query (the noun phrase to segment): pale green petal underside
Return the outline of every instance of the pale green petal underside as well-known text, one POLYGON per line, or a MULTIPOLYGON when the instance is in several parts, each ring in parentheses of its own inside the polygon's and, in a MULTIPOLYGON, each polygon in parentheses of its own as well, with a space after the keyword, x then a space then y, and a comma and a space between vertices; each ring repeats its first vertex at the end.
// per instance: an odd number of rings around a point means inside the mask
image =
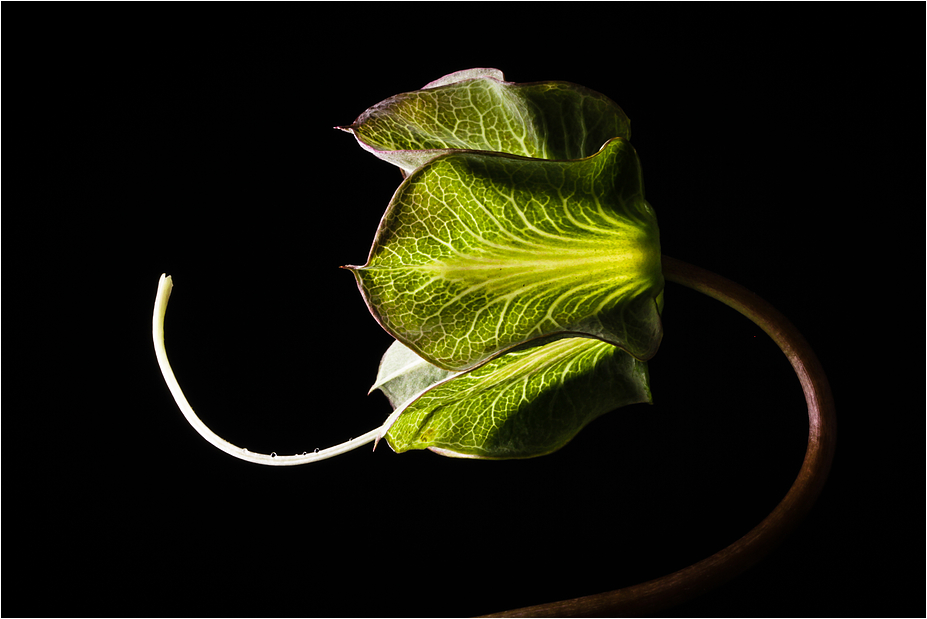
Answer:
POLYGON ((368 109, 352 125, 342 128, 354 134, 360 145, 380 158, 398 166, 408 173, 434 157, 450 150, 482 150, 548 159, 578 159, 592 155, 608 140, 615 137, 630 138, 629 120, 620 107, 604 95, 575 84, 559 81, 524 83, 505 82, 501 71, 494 69, 471 69, 451 74, 429 84, 422 89, 393 96, 368 109))
POLYGON ((651 401, 646 364, 607 343, 586 338, 565 338, 540 346, 508 353, 470 371, 457 374, 437 383, 401 406, 385 436, 390 447, 397 452, 427 448, 447 456, 494 459, 526 458, 548 454, 562 447, 592 420, 618 407, 651 401))
POLYGON ((644 361, 654 355, 663 336, 657 300, 663 288, 658 230, 654 212, 644 198, 638 155, 626 140, 616 137, 591 157, 572 161, 530 159, 495 153, 461 152, 444 155, 425 164, 402 183, 384 214, 366 265, 352 268, 371 312, 388 332, 429 362, 449 370, 466 370, 514 347, 565 335, 582 335, 610 342, 644 361))
POLYGON ((381 360, 376 380, 370 391, 381 390, 387 397, 394 408, 411 398, 418 395, 438 382, 457 373, 440 368, 428 362, 397 340, 387 350, 381 360))

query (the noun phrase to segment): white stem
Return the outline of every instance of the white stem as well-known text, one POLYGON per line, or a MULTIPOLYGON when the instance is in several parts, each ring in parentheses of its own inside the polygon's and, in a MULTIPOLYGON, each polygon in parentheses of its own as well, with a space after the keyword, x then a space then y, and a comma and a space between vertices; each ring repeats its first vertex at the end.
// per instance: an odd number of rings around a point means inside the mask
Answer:
POLYGON ((284 456, 255 453, 229 443, 211 431, 196 414, 186 399, 176 379, 167 357, 164 341, 164 322, 166 310, 172 287, 172 277, 162 274, 159 283, 152 320, 152 334, 157 359, 164 379, 177 404, 189 423, 200 435, 217 448, 237 458, 250 462, 274 466, 286 466, 299 465, 318 461, 342 454, 374 441, 378 438, 383 428, 378 428, 358 437, 336 446, 311 453, 284 456))

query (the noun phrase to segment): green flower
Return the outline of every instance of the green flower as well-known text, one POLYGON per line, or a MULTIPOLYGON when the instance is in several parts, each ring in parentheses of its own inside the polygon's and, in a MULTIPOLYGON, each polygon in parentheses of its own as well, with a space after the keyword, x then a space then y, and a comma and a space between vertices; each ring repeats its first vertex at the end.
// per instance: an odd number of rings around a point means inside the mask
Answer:
MULTIPOLYGON (((403 399, 389 396, 396 410, 382 431, 395 451, 427 447, 443 453, 488 458, 526 457, 548 453, 562 446, 592 419, 622 404, 651 401, 644 362, 655 354, 663 334, 660 316, 663 286, 658 229, 654 212, 644 198, 639 161, 628 140, 628 120, 618 106, 603 96, 567 82, 508 84, 497 70, 479 69, 453 74, 414 92, 397 95, 367 110, 348 128, 370 152, 401 167, 408 174, 384 213, 366 264, 350 267, 374 318, 398 340, 413 364, 431 377, 447 371, 436 383, 423 380, 412 370, 401 375, 418 387, 403 387, 403 399)), ((387 386, 382 367, 376 387, 387 386)), ((381 365, 391 367, 390 350, 381 365)))

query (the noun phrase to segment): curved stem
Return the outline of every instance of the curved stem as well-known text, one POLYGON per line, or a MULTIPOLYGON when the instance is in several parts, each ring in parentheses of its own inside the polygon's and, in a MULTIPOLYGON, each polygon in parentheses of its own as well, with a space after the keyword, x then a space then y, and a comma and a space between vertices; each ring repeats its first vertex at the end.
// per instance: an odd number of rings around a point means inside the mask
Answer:
POLYGON ((152 333, 156 355, 164 379, 177 404, 190 424, 201 436, 214 446, 228 454, 243 460, 264 465, 282 466, 300 465, 327 459, 352 450, 372 442, 380 436, 381 427, 339 445, 316 452, 297 455, 283 455, 256 453, 229 443, 211 431, 196 414, 186 399, 176 379, 167 357, 164 341, 164 320, 168 301, 172 288, 172 277, 161 274, 152 319, 152 333))
POLYGON ((638 616, 663 610, 691 599, 730 580, 760 560, 791 532, 812 506, 825 482, 833 457, 836 435, 836 417, 833 399, 825 373, 809 345, 793 325, 773 307, 743 287, 713 273, 663 255, 663 272, 666 280, 686 286, 716 299, 738 311, 763 329, 785 353, 799 378, 808 408, 809 430, 808 445, 802 466, 795 481, 786 495, 773 511, 744 537, 712 556, 681 570, 651 581, 614 591, 513 610, 488 616, 638 616))

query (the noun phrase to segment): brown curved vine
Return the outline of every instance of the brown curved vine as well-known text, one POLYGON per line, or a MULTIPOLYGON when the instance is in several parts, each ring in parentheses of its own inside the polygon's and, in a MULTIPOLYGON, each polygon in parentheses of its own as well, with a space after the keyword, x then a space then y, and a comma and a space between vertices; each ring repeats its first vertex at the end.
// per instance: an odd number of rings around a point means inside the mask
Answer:
POLYGON ((720 301, 747 317, 764 330, 784 352, 799 378, 808 408, 809 429, 808 444, 803 464, 790 490, 769 515, 747 534, 723 550, 686 568, 654 580, 617 590, 488 615, 493 617, 638 616, 656 612, 683 603, 727 582, 759 561, 794 529, 815 502, 827 478, 835 449, 836 417, 833 399, 827 378, 814 352, 796 328, 778 311, 747 289, 716 274, 663 255, 663 272, 666 280, 683 285, 720 301))

